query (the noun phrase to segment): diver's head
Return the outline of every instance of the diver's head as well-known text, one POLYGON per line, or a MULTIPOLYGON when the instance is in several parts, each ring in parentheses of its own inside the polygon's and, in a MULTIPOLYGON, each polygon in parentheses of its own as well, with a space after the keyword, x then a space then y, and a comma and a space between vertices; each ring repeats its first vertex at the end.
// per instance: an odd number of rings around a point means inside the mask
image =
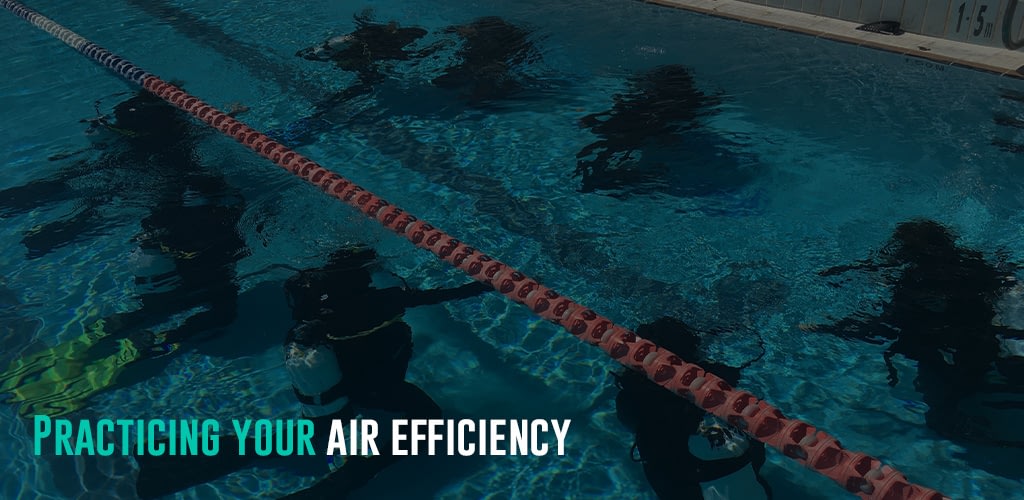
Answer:
POLYGON ((882 251, 902 262, 913 262, 923 258, 948 257, 956 254, 955 236, 946 228, 934 220, 914 220, 898 224, 894 232, 891 243, 882 251))
POLYGON ((322 315, 325 307, 330 307, 331 303, 353 296, 370 288, 372 277, 369 267, 378 257, 373 248, 357 245, 343 248, 332 253, 324 267, 304 270, 288 279, 285 284, 286 293, 293 312, 293 318, 297 320, 310 320, 322 315))
POLYGON ((146 91, 140 91, 132 97, 116 105, 113 110, 113 123, 105 123, 106 127, 129 138, 150 141, 174 141, 179 139, 188 132, 190 125, 189 119, 187 115, 155 95, 146 91))
MULTIPOLYGON (((643 425, 651 425, 660 426, 668 421, 660 415, 670 414, 679 418, 671 421, 673 432, 679 428, 695 427, 702 413, 684 399, 676 396, 652 382, 639 372, 631 370, 616 374, 617 384, 620 390, 616 398, 617 417, 627 427, 634 430, 643 425)), ((653 322, 639 326, 636 331, 639 336, 669 350, 683 359, 692 362, 698 362, 697 353, 700 343, 700 337, 694 329, 680 320, 670 317, 663 317, 653 322)))
POLYGON ((346 34, 333 37, 325 41, 319 46, 308 47, 300 50, 295 55, 308 60, 324 62, 332 60, 341 54, 355 42, 357 41, 355 36, 351 34, 346 34))
POLYGON ((695 329, 678 319, 670 317, 663 317, 651 323, 642 325, 636 331, 637 335, 654 343, 661 347, 669 350, 683 359, 694 362, 700 345, 700 337, 695 329))
POLYGON ((105 117, 98 118, 93 124, 93 130, 97 124, 124 137, 137 148, 155 151, 162 151, 169 145, 188 138, 196 130, 187 115, 156 95, 143 90, 115 106, 110 120, 105 117))
POLYGON ((331 254, 326 265, 323 269, 329 272, 343 272, 350 271, 354 269, 364 269, 377 259, 378 255, 374 249, 364 245, 353 245, 340 248, 331 254))

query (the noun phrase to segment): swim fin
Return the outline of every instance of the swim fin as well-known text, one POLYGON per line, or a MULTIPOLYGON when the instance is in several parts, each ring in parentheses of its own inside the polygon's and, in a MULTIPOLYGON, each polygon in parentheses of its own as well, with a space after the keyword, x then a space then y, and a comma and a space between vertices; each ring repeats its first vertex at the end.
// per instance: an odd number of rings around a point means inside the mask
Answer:
POLYGON ((83 334, 69 341, 12 361, 5 372, 0 373, 0 400, 13 403, 20 402, 19 414, 27 418, 37 415, 45 415, 54 417, 71 413, 84 407, 87 399, 98 393, 113 387, 118 377, 127 366, 140 358, 140 352, 129 339, 117 339, 115 352, 101 358, 91 353, 101 342, 109 341, 111 333, 108 329, 106 320, 98 320, 89 326, 83 334), (10 394, 5 399, 3 393, 10 394))

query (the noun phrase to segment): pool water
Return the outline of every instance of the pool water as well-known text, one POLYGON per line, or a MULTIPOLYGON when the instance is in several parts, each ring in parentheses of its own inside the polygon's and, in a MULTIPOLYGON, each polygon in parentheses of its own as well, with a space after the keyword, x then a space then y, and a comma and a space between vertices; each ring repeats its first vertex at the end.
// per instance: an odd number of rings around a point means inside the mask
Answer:
MULTIPOLYGON (((887 386, 883 347, 803 333, 798 326, 869 309, 888 294, 885 285, 859 273, 837 288, 817 271, 866 258, 885 243, 897 223, 920 216, 949 225, 967 247, 1024 261, 1024 157, 992 146, 993 138, 1024 144, 1024 130, 994 124, 994 112, 1024 118, 1024 104, 999 97, 1006 89, 1024 92, 1023 82, 809 37, 630 1, 238 2, 131 0, 116 2, 38 0, 27 5, 164 79, 182 81, 190 93, 221 107, 237 101, 252 108, 241 118, 260 131, 280 129, 311 113, 318 102, 353 83, 354 77, 331 66, 294 57, 296 51, 353 29, 353 16, 372 8, 372 18, 431 30, 421 45, 443 40, 443 28, 492 15, 530 28, 540 58, 526 70, 536 84, 529 95, 490 106, 471 106, 428 85, 456 56, 446 48, 436 59, 394 64, 378 91, 348 101, 333 117, 339 124, 298 149, 314 160, 630 328, 668 314, 702 328, 726 331, 711 338, 708 354, 734 366, 757 356, 762 341, 767 355, 746 370, 740 387, 837 436, 846 448, 874 455, 921 483, 956 498, 1021 498, 1023 449, 963 448, 924 426, 924 405, 911 384, 914 362, 895 358, 904 383, 887 386), (719 98, 715 113, 704 116, 691 153, 702 161, 741 162, 744 181, 697 197, 666 190, 581 193, 575 154, 598 138, 579 121, 612 107, 632 76, 668 63, 689 67, 698 88, 719 98)), ((573 418, 566 456, 409 460, 386 471, 357 494, 358 498, 653 497, 639 464, 629 460, 632 437, 614 416, 613 361, 494 293, 483 298, 412 310, 405 316, 415 332, 416 352, 409 375, 453 417, 573 418)), ((239 314, 221 337, 168 355, 150 377, 94 396, 75 415, 82 418, 292 418, 298 411, 281 358, 280 343, 291 323, 281 284, 297 268, 317 266, 339 245, 371 243, 382 256, 381 277, 393 272, 418 289, 459 285, 467 278, 227 139, 213 134, 201 138, 194 153, 247 201, 239 227, 249 250, 236 263, 239 314)), ((77 338, 95 319, 140 307, 133 277, 148 262, 137 252, 148 182, 136 172, 117 177, 125 189, 102 205, 91 234, 42 255, 29 255, 21 241, 26 232, 81 211, 81 198, 3 216, 0 250, 3 362, 77 338)), ((0 15, 0 37, 8 54, 0 62, 0 108, 3 119, 0 190, 51 176, 82 158, 101 156, 81 120, 109 110, 129 85, 13 15, 0 15)), ((1 497, 132 498, 133 464, 123 457, 33 457, 29 429, 12 404, 0 411, 3 433, 1 497)), ((275 497, 311 483, 312 478, 253 468, 185 492, 181 498, 275 497)), ((771 451, 763 472, 779 498, 842 498, 842 488, 771 451)))

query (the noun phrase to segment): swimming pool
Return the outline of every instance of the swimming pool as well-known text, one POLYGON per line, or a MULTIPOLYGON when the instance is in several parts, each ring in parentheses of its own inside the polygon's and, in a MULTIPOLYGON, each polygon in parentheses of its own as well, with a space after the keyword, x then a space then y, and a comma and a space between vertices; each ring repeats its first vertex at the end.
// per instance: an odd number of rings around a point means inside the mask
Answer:
MULTIPOLYGON (((1019 225, 1020 184, 1012 177, 1019 158, 989 144, 994 137, 1020 141, 1014 130, 992 124, 992 111, 1019 113, 1019 103, 999 99, 1000 88, 1021 89, 1018 82, 755 27, 628 2, 579 4, 458 5, 432 4, 375 5, 375 18, 436 29, 484 15, 497 15, 532 26, 544 62, 532 66, 545 91, 500 109, 460 108, 436 116, 397 90, 353 104, 364 117, 301 151, 629 327, 667 313, 704 328, 729 327, 737 332, 717 337, 713 352, 736 364, 757 354, 754 331, 768 342, 768 356, 747 371, 742 387, 840 437, 846 447, 875 454, 918 481, 955 497, 1012 497, 1020 482, 970 467, 949 443, 927 432, 915 392, 906 385, 887 391, 880 349, 801 335, 797 324, 850 313, 886 291, 868 279, 832 288, 815 271, 862 258, 884 243, 895 223, 916 216, 931 217, 955 228, 964 242, 989 254, 1021 248, 1019 225), (656 191, 623 197, 578 193, 574 155, 595 138, 578 125, 581 117, 607 109, 629 75, 671 62, 691 67, 699 86, 721 96, 720 112, 706 119, 705 129, 728 140, 729 149, 758 159, 753 180, 723 194, 689 198, 656 191), (624 16, 636 24, 607 23, 624 16)), ((409 313, 418 339, 411 377, 455 415, 572 417, 577 424, 567 457, 525 460, 512 458, 459 462, 449 469, 406 465, 385 474, 411 479, 374 481, 364 495, 401 494, 406 486, 428 496, 479 496, 509 485, 520 496, 552 491, 574 496, 620 496, 649 491, 637 466, 628 460, 629 435, 615 420, 609 360, 497 296, 482 301, 409 313)), ((217 348, 179 353, 161 373, 140 383, 95 397, 86 412, 104 416, 159 417, 188 411, 200 417, 289 416, 296 411, 276 346, 290 322, 278 285, 289 274, 272 265, 312 266, 343 241, 370 241, 387 257, 387 267, 420 288, 456 284, 463 278, 223 139, 212 137, 202 143, 201 157, 240 190, 250 206, 243 217, 250 254, 239 262, 241 316, 217 348), (239 354, 241 339, 255 335, 262 343, 239 354)), ((351 17, 366 5, 292 6, 256 11, 241 4, 216 5, 133 2, 105 11, 88 2, 70 7, 42 2, 31 6, 168 79, 182 79, 190 91, 217 105, 238 100, 253 105, 245 120, 266 131, 305 116, 326 88, 338 89, 349 83, 335 69, 296 59, 293 51, 351 29, 351 17), (201 17, 202 23, 173 12, 175 7, 201 17)), ((139 229, 130 203, 121 203, 100 235, 28 260, 19 233, 76 209, 70 204, 13 216, 2 247, 6 289, 20 329, 4 343, 23 351, 79 336, 88 320, 134 307, 132 239, 139 229)), ((7 74, 0 96, 9 123, 3 188, 43 177, 65 165, 46 157, 87 146, 78 118, 94 117, 93 101, 127 88, 113 76, 9 15, 7 74)), ((11 438, 8 467, 14 477, 35 477, 28 494, 71 495, 131 490, 128 462, 42 460, 31 456, 25 431, 10 410, 3 417, 11 438)), ((781 497, 831 498, 841 494, 835 486, 775 455, 767 475, 781 497)), ((265 471, 238 474, 190 494, 286 493, 302 480, 265 471)), ((402 68, 407 86, 427 80, 436 69, 426 64, 402 68)), ((1006 452, 992 461, 1011 463, 1021 456, 1006 452)), ((13 496, 23 483, 10 480, 3 490, 13 496)))

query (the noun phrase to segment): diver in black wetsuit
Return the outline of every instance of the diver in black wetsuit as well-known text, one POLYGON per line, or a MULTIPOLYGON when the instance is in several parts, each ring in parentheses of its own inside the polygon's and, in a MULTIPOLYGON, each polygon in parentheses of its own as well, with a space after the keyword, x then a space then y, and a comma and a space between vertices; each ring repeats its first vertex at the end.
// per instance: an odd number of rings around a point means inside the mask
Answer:
MULTIPOLYGON (((749 438, 740 431, 710 416, 692 403, 656 385, 639 372, 628 370, 616 375, 619 392, 616 399, 617 414, 621 422, 636 434, 632 451, 633 459, 642 463, 645 475, 655 493, 662 499, 733 499, 752 500, 772 498, 771 489, 759 472, 766 459, 764 444, 749 438)), ((698 364, 734 386, 739 382, 741 369, 699 358, 700 335, 688 325, 676 319, 665 317, 639 327, 636 332, 639 336, 675 353, 686 361, 698 364)))
POLYGON ((150 195, 154 206, 142 222, 143 232, 135 238, 142 252, 171 258, 174 270, 157 276, 136 277, 136 285, 159 285, 161 281, 170 281, 173 286, 168 290, 144 293, 139 297, 144 306, 134 312, 108 318, 108 323, 126 330, 152 326, 154 315, 162 320, 167 316, 197 307, 206 309, 189 317, 182 326, 161 333, 162 346, 148 346, 158 350, 228 325, 235 319, 238 286, 235 281, 234 264, 248 254, 248 248, 237 227, 246 207, 241 194, 226 183, 225 179, 205 168, 194 150, 194 125, 186 114, 146 91, 115 108, 116 127, 131 131, 138 142, 157 154, 166 155, 159 164, 168 167, 167 171, 149 171, 150 175, 159 176, 150 195))
POLYGON ((100 99, 96 103, 98 117, 81 121, 91 123, 86 133, 97 141, 93 147, 72 153, 57 155, 50 160, 61 159, 95 150, 100 151, 99 157, 79 160, 57 171, 54 175, 0 191, 0 217, 13 216, 62 202, 78 200, 73 212, 57 220, 33 228, 25 233, 21 242, 27 247, 29 258, 37 258, 99 232, 112 221, 102 215, 102 209, 127 191, 147 193, 152 190, 132 183, 148 163, 177 160, 179 152, 175 145, 192 139, 190 130, 182 125, 182 119, 167 114, 174 109, 168 105, 161 108, 140 95, 131 97, 115 106, 110 116, 99 115, 100 99), (166 132, 159 129, 162 124, 167 126, 166 132), (145 117, 141 121, 137 115, 145 117))
POLYGON ((708 95, 698 87, 690 71, 681 65, 675 64, 657 67, 629 79, 627 91, 614 96, 614 104, 610 109, 582 117, 579 124, 601 138, 579 150, 574 175, 581 177, 581 192, 598 192, 618 197, 659 192, 676 196, 704 196, 737 189, 751 180, 755 173, 753 160, 731 150, 729 141, 706 130, 701 121, 716 112, 721 100, 717 95, 708 95))
POLYGON ((142 92, 115 107, 113 128, 130 135, 138 152, 148 151, 150 163, 141 166, 149 169, 139 173, 155 177, 147 201, 153 204, 149 214, 142 221, 143 232, 135 237, 142 252, 152 256, 170 257, 174 270, 155 276, 137 276, 136 285, 155 286, 158 290, 140 294, 142 307, 133 312, 106 318, 108 327, 134 330, 151 327, 170 316, 197 307, 205 309, 188 317, 181 326, 161 332, 159 345, 144 342, 137 347, 159 354, 176 344, 227 326, 235 319, 238 293, 234 265, 248 254, 248 247, 237 226, 247 206, 240 193, 227 184, 223 176, 211 172, 202 163, 193 147, 199 135, 208 132, 205 128, 198 129, 187 115, 149 92, 142 92))
POLYGON ((304 417, 313 420, 316 457, 312 460, 295 457, 274 457, 270 459, 229 454, 238 447, 230 443, 221 446, 222 453, 214 457, 136 457, 141 467, 136 489, 143 499, 166 495, 250 466, 285 466, 304 474, 327 475, 310 488, 293 494, 287 498, 340 498, 365 484, 384 468, 402 458, 390 455, 390 444, 379 446, 380 455, 371 457, 351 456, 326 460, 319 453, 326 451, 332 419, 344 420, 380 413, 393 417, 425 419, 441 418, 441 409, 423 390, 404 380, 413 349, 412 331, 401 317, 407 308, 472 297, 490 289, 487 285, 475 282, 456 288, 423 291, 400 288, 377 289, 371 286, 371 274, 368 268, 378 257, 372 249, 358 246, 335 251, 324 267, 305 270, 287 280, 285 286, 296 323, 285 339, 285 363, 304 417))
MULTIPOLYGON (((63 247, 99 233, 112 223, 119 223, 103 213, 106 206, 119 204, 127 208, 152 207, 157 201, 154 197, 163 195, 162 187, 174 190, 178 180, 168 174, 179 168, 189 169, 198 162, 193 145, 208 130, 192 125, 187 115, 153 95, 142 91, 117 104, 109 115, 100 115, 99 107, 102 99, 96 102, 97 117, 81 121, 91 124, 86 133, 94 138, 95 144, 90 148, 53 156, 52 161, 93 151, 100 152, 96 158, 78 160, 45 178, 33 180, 23 185, 0 190, 0 218, 10 217, 63 202, 77 200, 76 207, 71 214, 27 231, 21 241, 28 250, 28 258, 37 258, 63 247)), ((244 110, 236 109, 232 115, 244 110)))
MULTIPOLYGON (((160 372, 169 360, 135 364, 140 360, 161 357, 176 350, 184 343, 216 334, 235 319, 238 290, 234 265, 249 252, 236 227, 246 208, 243 198, 220 176, 206 169, 194 148, 201 133, 186 114, 144 90, 115 106, 112 118, 102 117, 94 124, 119 136, 94 169, 116 169, 115 181, 87 202, 98 204, 90 209, 98 213, 103 201, 118 197, 121 208, 146 208, 149 212, 141 221, 143 231, 133 239, 139 246, 131 260, 140 265, 135 281, 140 307, 133 311, 109 315, 87 326, 82 336, 15 360, 0 377, 0 391, 11 394, 10 402, 22 402, 21 415, 62 415, 82 408, 90 396, 118 385, 126 385, 160 372)), ((25 242, 32 248, 51 248, 77 240, 87 221, 77 217, 37 229, 25 242)), ((71 181, 73 172, 65 172, 66 179, 49 179, 54 186, 71 181)))
POLYGON ((431 81, 436 87, 458 91, 463 99, 472 104, 480 104, 511 97, 525 89, 526 79, 518 70, 523 66, 538 61, 540 54, 530 39, 532 32, 496 16, 490 16, 477 19, 467 24, 449 27, 443 31, 449 34, 455 34, 462 39, 462 44, 455 56, 456 63, 446 68, 442 74, 431 81))
POLYGON ((348 34, 333 37, 317 45, 301 49, 295 55, 307 60, 322 62, 333 62, 338 68, 356 74, 356 81, 347 87, 315 105, 312 113, 282 128, 268 131, 267 135, 280 143, 292 148, 315 142, 318 135, 338 125, 339 118, 331 114, 350 100, 372 93, 375 86, 387 80, 384 65, 390 62, 406 61, 424 56, 435 49, 427 48, 416 52, 410 51, 410 46, 428 33, 425 29, 417 27, 401 27, 395 20, 386 24, 374 23, 366 13, 354 16, 356 29, 348 34))
MULTIPOLYGON (((416 42, 428 34, 427 30, 417 27, 402 27, 395 21, 384 24, 374 22, 365 14, 355 17, 357 29, 347 34, 333 37, 317 45, 299 50, 296 55, 308 60, 334 63, 338 68, 356 74, 355 82, 314 106, 312 113, 280 129, 269 131, 268 135, 278 142, 294 147, 314 142, 320 134, 357 116, 361 119, 371 121, 381 120, 381 109, 352 111, 342 105, 356 98, 373 93, 388 77, 388 63, 415 61, 431 56, 445 46, 455 44, 453 40, 447 39, 416 50, 412 48, 416 42)), ((453 62, 430 83, 437 88, 457 92, 460 101, 473 105, 482 105, 517 95, 526 88, 527 78, 519 71, 523 65, 538 61, 541 57, 530 39, 531 32, 494 16, 477 19, 470 23, 446 28, 443 33, 456 35, 461 45, 453 55, 453 62)), ((451 106, 442 99, 440 106, 429 96, 417 95, 413 101, 426 101, 431 114, 451 106)))
POLYGON ((326 62, 331 60, 340 69, 356 73, 360 83, 365 84, 379 83, 385 78, 381 71, 381 65, 388 61, 404 61, 422 55, 407 51, 408 47, 427 34, 427 30, 417 27, 401 27, 395 20, 385 24, 373 23, 368 16, 354 16, 357 29, 353 32, 328 39, 318 46, 307 47, 298 51, 296 56, 309 60, 326 62))
POLYGON ((946 227, 932 220, 915 220, 898 224, 886 246, 873 258, 850 265, 837 266, 820 272, 821 276, 838 276, 851 271, 876 272, 892 287, 892 297, 881 303, 880 314, 859 313, 827 325, 812 324, 800 325, 804 331, 830 333, 845 339, 853 339, 877 345, 889 343, 883 355, 888 369, 888 383, 895 387, 900 380, 892 358, 899 355, 916 363, 915 387, 928 407, 924 417, 928 426, 942 436, 959 442, 988 444, 1003 447, 1024 447, 1024 438, 1013 423, 1021 418, 1008 418, 1007 411, 1024 415, 1024 353, 1020 352, 1024 332, 999 323, 1000 305, 1008 296, 1017 300, 1010 306, 1019 308, 1020 295, 1014 295, 1016 265, 1006 262, 990 264, 980 252, 957 245, 955 237, 946 227))

